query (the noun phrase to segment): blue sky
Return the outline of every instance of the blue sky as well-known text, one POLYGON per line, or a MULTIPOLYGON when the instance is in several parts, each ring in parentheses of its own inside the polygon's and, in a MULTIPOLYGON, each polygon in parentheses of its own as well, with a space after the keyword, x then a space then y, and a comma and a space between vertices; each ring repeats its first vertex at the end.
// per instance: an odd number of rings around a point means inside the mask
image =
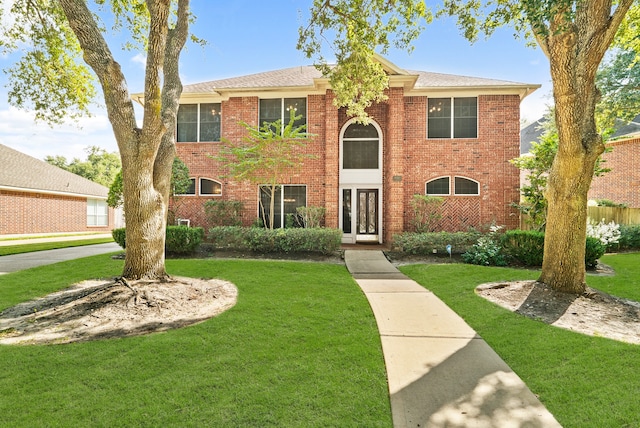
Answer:
MULTIPOLYGON (((313 63, 295 48, 299 26, 305 24, 312 0, 250 0, 214 1, 194 0, 191 4, 198 21, 192 27, 193 33, 209 42, 205 48, 190 44, 181 57, 181 73, 184 84, 242 75, 313 63)), ((552 101, 548 61, 539 48, 526 47, 523 40, 514 38, 512 28, 502 28, 488 40, 482 39, 472 45, 462 37, 453 20, 439 19, 428 25, 418 40, 412 53, 394 50, 387 53, 385 57, 401 68, 539 84, 543 86, 521 103, 521 118, 527 122, 532 122, 541 116, 552 101)), ((0 143, 41 159, 47 155, 63 155, 69 159, 76 157, 85 159, 85 147, 96 145, 111 151, 118 151, 104 108, 94 108, 95 117, 81 121, 81 130, 75 124, 52 127, 43 124, 35 125, 32 113, 16 110, 7 104, 6 76, 0 74, 0 143)), ((119 41, 124 37, 117 35, 110 38, 112 51, 123 67, 131 93, 141 92, 143 87, 144 54, 121 50, 119 41)), ((10 67, 12 58, 0 58, 0 69, 10 67)))

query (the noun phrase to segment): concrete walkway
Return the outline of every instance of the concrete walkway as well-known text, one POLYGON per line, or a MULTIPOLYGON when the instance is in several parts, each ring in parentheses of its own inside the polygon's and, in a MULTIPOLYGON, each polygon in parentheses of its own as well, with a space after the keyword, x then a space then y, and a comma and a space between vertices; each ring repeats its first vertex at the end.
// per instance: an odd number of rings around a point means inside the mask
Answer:
POLYGON ((557 427, 561 426, 523 382, 471 327, 432 293, 402 274, 389 262, 380 250, 345 250, 345 261, 348 269, 367 297, 374 313, 379 328, 389 385, 393 423, 395 428, 414 427, 557 427))

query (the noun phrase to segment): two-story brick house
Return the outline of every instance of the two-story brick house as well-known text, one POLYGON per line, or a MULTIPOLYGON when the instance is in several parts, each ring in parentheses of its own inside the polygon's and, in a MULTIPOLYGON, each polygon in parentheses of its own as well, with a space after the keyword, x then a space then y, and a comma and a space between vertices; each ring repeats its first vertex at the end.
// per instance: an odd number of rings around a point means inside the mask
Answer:
POLYGON ((183 197, 178 215, 190 219, 192 225, 205 225, 203 205, 206 200, 219 198, 244 202, 244 223, 249 224, 258 218, 260 192, 258 186, 226 178, 222 166, 210 157, 218 154, 223 140, 234 141, 241 139, 246 131, 240 120, 253 126, 277 119, 288 120, 290 108, 302 117, 312 135, 304 149, 315 157, 305 160, 301 168, 281 177, 281 187, 276 196, 275 223, 284 227, 286 214, 295 212, 297 206, 322 206, 326 208, 325 226, 343 229, 344 242, 382 242, 390 240, 393 234, 409 229, 411 217, 410 201, 415 193, 443 196, 441 229, 454 231, 496 223, 512 228, 518 226, 518 212, 510 206, 519 199, 519 171, 508 162, 519 155, 520 101, 540 85, 416 71, 408 71, 378 57, 389 77, 388 99, 368 109, 372 122, 366 126, 356 123, 333 104, 334 94, 327 80, 312 66, 304 66, 184 86, 178 118, 177 135, 178 156, 188 165, 194 182, 189 194, 183 197))

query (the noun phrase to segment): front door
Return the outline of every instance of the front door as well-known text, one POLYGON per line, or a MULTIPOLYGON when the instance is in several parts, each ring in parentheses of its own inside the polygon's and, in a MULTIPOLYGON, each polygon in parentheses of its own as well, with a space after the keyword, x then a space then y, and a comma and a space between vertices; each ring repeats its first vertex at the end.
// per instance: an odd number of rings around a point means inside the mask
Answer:
POLYGON ((356 242, 369 242, 373 241, 378 242, 379 238, 378 217, 378 189, 357 189, 357 227, 356 242))

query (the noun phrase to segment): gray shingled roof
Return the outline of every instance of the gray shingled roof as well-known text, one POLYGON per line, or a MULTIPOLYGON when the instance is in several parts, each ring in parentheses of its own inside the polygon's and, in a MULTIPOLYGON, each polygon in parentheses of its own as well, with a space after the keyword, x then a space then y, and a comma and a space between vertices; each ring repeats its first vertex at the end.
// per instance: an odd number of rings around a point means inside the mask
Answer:
POLYGON ((91 196, 106 198, 108 194, 108 189, 101 185, 30 156, 0 144, 0 158, 3 164, 0 170, 0 187, 5 187, 47 192, 66 193, 72 195, 91 196))
MULTIPOLYGON (((301 66, 230 78, 185 85, 183 90, 184 94, 210 93, 216 91, 228 90, 261 89, 288 87, 314 87, 314 79, 323 77, 321 73, 313 66, 301 66)), ((453 88, 458 87, 462 88, 477 87, 514 87, 533 86, 530 84, 491 79, 418 71, 406 71, 410 75, 418 75, 415 89, 426 88, 453 88)))

